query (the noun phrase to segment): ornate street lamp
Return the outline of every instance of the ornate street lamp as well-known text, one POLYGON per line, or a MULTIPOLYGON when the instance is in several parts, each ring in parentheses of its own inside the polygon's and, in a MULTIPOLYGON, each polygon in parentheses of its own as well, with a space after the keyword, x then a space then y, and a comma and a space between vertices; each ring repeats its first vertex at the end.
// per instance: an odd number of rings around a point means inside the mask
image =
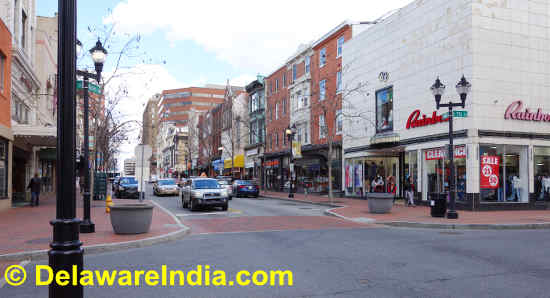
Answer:
MULTIPOLYGON (((84 113, 83 117, 84 127, 84 185, 85 183, 83 194, 84 208, 84 217, 82 222, 80 225, 80 233, 91 233, 95 232, 95 226, 90 217, 90 178, 89 155, 89 79, 92 78, 96 80, 99 84, 101 80, 101 74, 106 57, 107 52, 103 47, 100 41, 98 40, 95 46, 89 51, 94 62, 96 73, 91 73, 87 71, 76 70, 76 74, 83 77, 83 81, 84 113)), ((77 38, 76 45, 76 53, 82 53, 82 44, 77 38)), ((95 159, 96 168, 97 170, 97 158, 95 159)), ((96 147, 96 157, 97 157, 97 145, 96 147)))
POLYGON ((445 91, 445 85, 440 82, 439 76, 430 88, 434 96, 438 111, 440 107, 448 107, 449 111, 448 115, 449 123, 449 144, 448 153, 450 161, 450 174, 449 191, 450 195, 449 210, 447 213, 447 219, 458 219, 458 214, 456 211, 456 204, 455 200, 456 196, 455 181, 454 152, 453 129, 453 107, 460 107, 465 108, 466 99, 472 85, 465 79, 464 74, 456 86, 457 93, 459 94, 461 101, 460 103, 454 103, 450 100, 449 103, 441 104, 441 98, 445 91))
POLYGON ((294 166, 293 161, 294 163, 294 158, 292 148, 292 143, 294 139, 294 137, 296 133, 296 127, 294 123, 292 127, 288 127, 285 131, 286 136, 287 135, 289 141, 290 151, 290 164, 289 162, 290 167, 289 176, 290 174, 289 180, 290 184, 288 197, 290 198, 294 198, 293 189, 293 175, 294 169, 293 171, 294 166))

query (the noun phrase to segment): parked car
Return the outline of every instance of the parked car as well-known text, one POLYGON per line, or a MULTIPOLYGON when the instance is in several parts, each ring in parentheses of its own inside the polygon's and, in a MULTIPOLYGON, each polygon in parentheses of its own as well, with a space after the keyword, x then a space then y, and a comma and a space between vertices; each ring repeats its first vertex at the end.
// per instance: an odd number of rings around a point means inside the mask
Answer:
POLYGON ((259 197, 259 187, 254 181, 248 180, 235 180, 232 187, 233 191, 233 195, 236 197, 244 196, 247 197, 251 196, 256 198, 259 197))
POLYGON ((224 211, 228 210, 228 197, 229 195, 225 189, 221 187, 216 179, 210 178, 193 178, 188 180, 183 188, 181 196, 183 208, 188 208, 192 211, 196 211, 199 207, 221 207, 224 211))
POLYGON ((113 179, 112 186, 112 192, 116 193, 118 187, 118 183, 120 179, 120 177, 116 177, 113 179))
POLYGON ((233 195, 233 189, 232 185, 230 181, 225 179, 217 179, 219 185, 225 189, 227 191, 228 195, 228 199, 231 200, 233 195))
POLYGON ((148 182, 151 183, 157 183, 158 180, 156 176, 154 175, 152 175, 149 180, 148 182))
POLYGON ((160 179, 153 187, 153 193, 155 196, 166 195, 179 195, 179 188, 177 184, 175 179, 160 179))
POLYGON ((138 199, 139 197, 138 186, 138 181, 134 178, 136 177, 121 177, 117 185, 117 187, 115 193, 116 197, 121 198, 133 198, 138 199))

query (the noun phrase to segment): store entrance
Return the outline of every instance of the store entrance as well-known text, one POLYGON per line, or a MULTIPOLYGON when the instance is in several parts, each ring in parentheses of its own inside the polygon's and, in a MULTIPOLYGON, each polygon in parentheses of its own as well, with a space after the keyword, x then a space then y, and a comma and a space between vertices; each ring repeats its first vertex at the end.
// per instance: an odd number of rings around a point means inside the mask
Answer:
MULTIPOLYGON (((447 158, 447 152, 446 148, 437 148, 426 150, 424 153, 425 166, 424 175, 424 189, 428 190, 423 192, 423 200, 428 200, 433 194, 449 193, 450 189, 450 159, 447 158)), ((455 158, 454 160, 455 176, 454 182, 456 187, 457 195, 456 197, 457 201, 461 201, 465 199, 466 187, 466 161, 465 146, 455 146, 455 158)))

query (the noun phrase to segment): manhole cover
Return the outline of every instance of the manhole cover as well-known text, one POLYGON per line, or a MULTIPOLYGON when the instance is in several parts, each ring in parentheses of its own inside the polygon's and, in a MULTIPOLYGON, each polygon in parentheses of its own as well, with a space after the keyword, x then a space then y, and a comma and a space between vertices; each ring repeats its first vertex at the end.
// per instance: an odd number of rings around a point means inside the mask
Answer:
POLYGON ((462 232, 452 231, 443 231, 438 233, 441 233, 439 234, 452 235, 460 235, 464 234, 462 232))
POLYGON ((49 238, 38 238, 36 239, 32 239, 25 242, 25 243, 30 244, 46 244, 51 242, 51 239, 49 238))

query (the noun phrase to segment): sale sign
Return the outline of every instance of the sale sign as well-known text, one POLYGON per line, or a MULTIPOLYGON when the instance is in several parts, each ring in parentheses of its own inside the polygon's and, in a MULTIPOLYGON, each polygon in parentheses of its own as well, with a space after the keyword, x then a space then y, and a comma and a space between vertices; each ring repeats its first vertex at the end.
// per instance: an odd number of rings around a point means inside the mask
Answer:
POLYGON ((480 188, 489 189, 495 189, 499 187, 499 172, 500 158, 497 156, 486 156, 481 156, 481 167, 480 184, 480 188))

